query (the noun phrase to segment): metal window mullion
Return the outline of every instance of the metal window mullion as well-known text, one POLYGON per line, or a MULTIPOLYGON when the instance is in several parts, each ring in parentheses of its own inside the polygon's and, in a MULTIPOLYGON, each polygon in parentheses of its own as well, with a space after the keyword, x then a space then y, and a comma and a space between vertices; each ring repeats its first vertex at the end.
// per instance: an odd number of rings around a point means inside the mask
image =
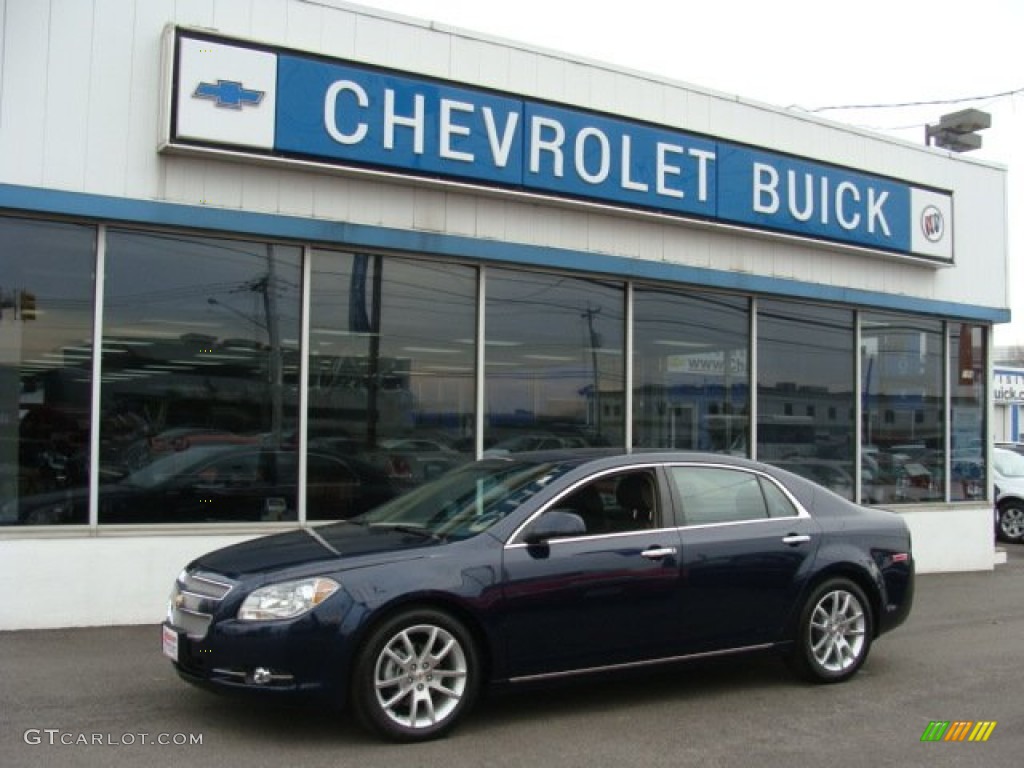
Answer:
POLYGON ((93 350, 92 367, 90 437, 88 483, 88 514, 89 526, 94 529, 98 527, 99 499, 99 463, 100 451, 102 364, 103 312, 105 289, 105 269, 107 234, 107 225, 100 224, 97 228, 94 293, 92 346, 93 350))
MULTIPOLYGON (((984 439, 983 450, 985 473, 985 499, 994 503, 994 480, 992 467, 993 451, 992 431, 994 415, 994 392, 995 376, 993 362, 993 326, 984 326, 985 363, 986 374, 985 372, 984 411, 987 417, 983 435, 984 439)), ((1010 403, 1010 407, 1015 409, 1019 408, 1018 404, 1010 403)), ((1013 436, 1013 440, 1017 440, 1016 432, 1013 436)))
POLYGON ((484 447, 485 397, 486 333, 486 267, 482 265, 478 267, 477 294, 476 370, 475 383, 474 451, 476 460, 482 458, 484 447))
POLYGON ((298 482, 297 486, 298 500, 298 523, 303 526, 307 520, 308 422, 310 333, 310 320, 312 257, 313 249, 307 245, 303 247, 301 285, 299 378, 298 399, 298 482))
POLYGON ((625 296, 625 346, 624 353, 625 359, 623 388, 624 394, 624 435, 625 449, 628 454, 633 451, 633 405, 634 383, 634 361, 633 357, 634 343, 634 284, 627 280, 625 296))
POLYGON ((855 420, 854 431, 855 442, 853 454, 854 464, 854 501, 858 504, 862 503, 862 483, 863 479, 862 464, 863 436, 863 364, 862 341, 862 315, 861 311, 854 311, 854 388, 854 416, 855 420))
MULTIPOLYGON (((951 469, 951 433, 953 420, 952 405, 952 391, 951 376, 952 370, 950 362, 951 348, 951 323, 943 321, 943 361, 942 368, 944 421, 943 430, 943 498, 945 503, 949 503, 952 498, 951 469)), ((959 344, 963 344, 963 337, 961 333, 959 344)))
POLYGON ((759 398, 758 393, 758 324, 757 320, 758 304, 757 296, 753 296, 750 300, 750 326, 748 380, 750 407, 749 441, 748 452, 749 458, 756 460, 757 456, 758 433, 757 429, 759 408, 758 403, 759 398))

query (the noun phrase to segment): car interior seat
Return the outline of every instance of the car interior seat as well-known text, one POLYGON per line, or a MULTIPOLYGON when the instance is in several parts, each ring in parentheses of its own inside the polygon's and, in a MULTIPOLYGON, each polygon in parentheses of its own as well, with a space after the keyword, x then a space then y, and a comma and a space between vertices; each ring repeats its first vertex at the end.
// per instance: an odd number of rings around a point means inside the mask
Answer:
POLYGON ((576 513, 585 521, 587 533, 599 533, 607 530, 607 520, 604 509, 604 503, 600 493, 595 485, 590 484, 571 494, 563 503, 559 504, 559 508, 569 509, 576 513))
POLYGON ((640 472, 626 475, 621 478, 616 488, 616 498, 621 509, 627 519, 622 522, 627 524, 631 528, 647 528, 653 526, 655 514, 655 489, 653 479, 649 474, 640 472))

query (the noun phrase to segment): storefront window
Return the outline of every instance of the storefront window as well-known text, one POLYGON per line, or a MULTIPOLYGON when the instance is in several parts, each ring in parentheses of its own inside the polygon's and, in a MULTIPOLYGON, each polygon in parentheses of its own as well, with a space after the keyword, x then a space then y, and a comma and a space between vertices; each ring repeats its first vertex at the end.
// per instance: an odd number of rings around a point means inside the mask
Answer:
POLYGON ((918 317, 864 313, 861 322, 862 428, 862 500, 866 503, 888 504, 944 500, 944 436, 943 337, 941 321, 918 317))
POLYGON ((634 322, 633 441, 635 446, 710 451, 746 455, 749 435, 749 299, 737 297, 678 293, 638 286, 634 291, 634 322))
POLYGON ((310 324, 308 430, 309 434, 308 513, 310 519, 348 517, 473 458, 475 446, 475 382, 477 294, 477 269, 469 267, 378 255, 318 251, 313 254, 310 324), (329 489, 334 501, 314 503, 313 488, 316 465, 341 455, 353 477, 349 486, 329 489))
POLYGON ((0 271, 0 525, 84 523, 70 512, 88 493, 91 404, 94 272, 96 231, 94 227, 0 217, 0 240, 3 244, 0 271))
POLYGON ((99 523, 175 523, 297 520, 297 448, 301 257, 300 248, 261 243, 113 230, 107 236, 101 396, 99 523))
POLYGON ((486 422, 485 445, 491 451, 505 451, 624 444, 625 405, 623 348, 624 326, 624 287, 620 284, 548 274, 492 269, 487 271, 486 298, 486 422))
POLYGON ((854 320, 852 311, 782 301, 762 300, 758 302, 758 393, 757 458, 805 476, 849 499, 855 497, 854 434, 855 420, 854 397, 854 320))
POLYGON ((987 353, 987 336, 985 327, 966 323, 950 323, 949 385, 951 396, 950 466, 951 470, 950 499, 954 501, 982 499, 985 493, 985 448, 986 418, 985 395, 988 366, 987 353))

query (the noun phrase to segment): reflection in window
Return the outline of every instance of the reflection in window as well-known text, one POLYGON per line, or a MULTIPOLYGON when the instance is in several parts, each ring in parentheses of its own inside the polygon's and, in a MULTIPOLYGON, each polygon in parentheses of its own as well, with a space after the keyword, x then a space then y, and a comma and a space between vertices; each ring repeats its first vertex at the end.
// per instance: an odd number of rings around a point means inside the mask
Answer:
POLYGON ((486 334, 486 445, 491 451, 522 450, 607 444, 624 445, 624 366, 623 362, 624 290, 622 285, 557 275, 495 269, 487 271, 486 334))
POLYGON ((90 389, 92 385, 92 305, 96 231, 93 227, 0 217, 0 242, 4 243, 0 275, 0 524, 88 523, 89 437, 90 389))
POLYGON ((781 301, 763 300, 758 303, 758 398, 757 458, 805 476, 847 498, 854 499, 854 420, 851 416, 854 402, 854 324, 852 311, 781 301))
POLYGON ((960 324, 950 324, 949 384, 951 399, 950 441, 951 448, 950 465, 951 471, 950 500, 958 501, 983 498, 985 493, 985 445, 986 423, 985 392, 988 367, 987 354, 987 336, 985 327, 966 323, 960 324))
POLYGON ((944 499, 943 338, 941 321, 909 316, 865 313, 862 317, 861 336, 863 418, 862 431, 862 500, 866 503, 906 503, 944 499))
MULTIPOLYGON (((379 500, 437 476, 474 457, 477 272, 474 268, 394 257, 325 251, 313 253, 310 323, 308 429, 310 450, 328 450, 346 457, 357 474, 364 497, 379 500)), ((333 512, 309 510, 309 517, 347 517, 362 510, 362 499, 355 503, 336 504, 333 512)))
POLYGON ((739 297, 683 294, 639 286, 634 291, 634 418, 633 441, 635 446, 702 450, 745 454, 749 427, 749 299, 739 297))
POLYGON ((0 273, 0 524, 87 523, 91 405, 94 272, 96 231, 93 227, 0 217, 0 240, 3 244, 0 273))
POLYGON ((101 397, 102 407, 99 506, 100 523, 297 520, 297 471, 295 462, 299 373, 300 249, 281 245, 111 230, 107 242, 101 397), (158 462, 166 462, 170 473, 161 473, 160 493, 148 494, 132 480, 135 474, 158 462))

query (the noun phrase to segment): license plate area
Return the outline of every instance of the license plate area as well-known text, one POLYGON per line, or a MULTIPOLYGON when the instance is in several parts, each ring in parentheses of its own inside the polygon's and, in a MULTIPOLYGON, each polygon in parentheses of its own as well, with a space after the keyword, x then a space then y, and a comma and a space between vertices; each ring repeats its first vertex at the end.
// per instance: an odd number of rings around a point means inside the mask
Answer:
POLYGON ((165 625, 162 628, 162 648, 163 654, 174 662, 178 662, 179 658, 179 633, 165 625))

